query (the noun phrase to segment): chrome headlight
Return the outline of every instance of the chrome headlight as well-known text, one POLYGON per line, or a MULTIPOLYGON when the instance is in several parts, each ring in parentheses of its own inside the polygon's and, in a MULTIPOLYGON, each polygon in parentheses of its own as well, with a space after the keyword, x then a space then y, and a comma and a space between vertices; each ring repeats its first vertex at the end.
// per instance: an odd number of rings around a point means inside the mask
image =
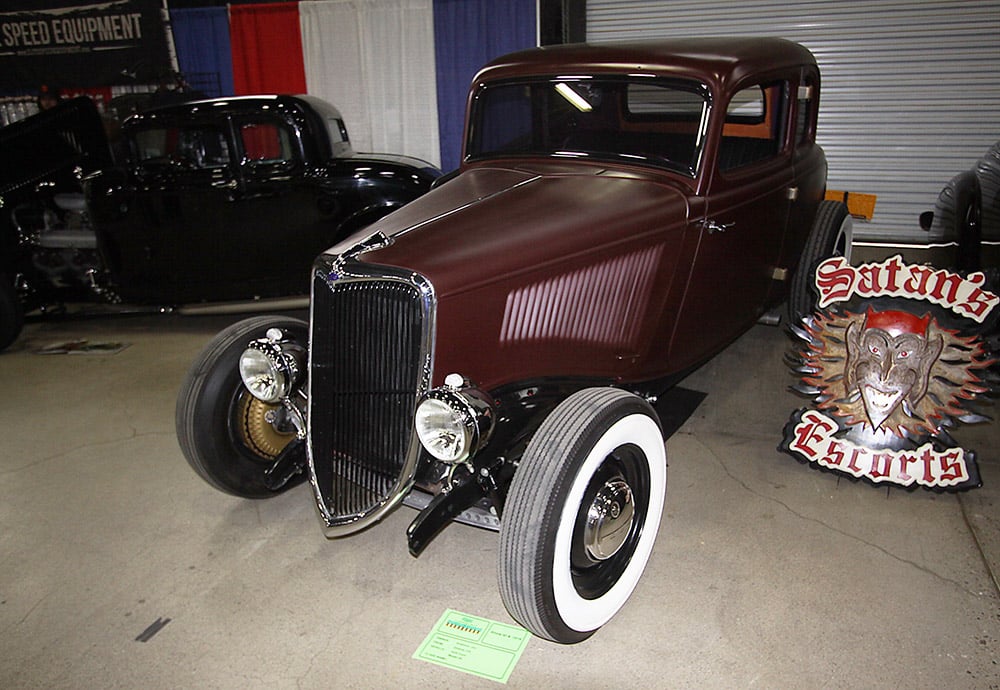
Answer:
POLYGON ((461 375, 451 374, 446 379, 444 386, 433 389, 426 394, 418 405, 415 412, 415 430, 422 445, 434 458, 449 463, 462 463, 474 455, 488 440, 493 430, 494 413, 492 400, 483 392, 468 386, 461 375))
POLYGON ((251 342, 241 356, 239 362, 239 372, 244 384, 252 395, 264 402, 274 403, 287 396, 292 392, 303 371, 305 359, 305 349, 287 337, 278 327, 267 330, 266 337, 251 342))

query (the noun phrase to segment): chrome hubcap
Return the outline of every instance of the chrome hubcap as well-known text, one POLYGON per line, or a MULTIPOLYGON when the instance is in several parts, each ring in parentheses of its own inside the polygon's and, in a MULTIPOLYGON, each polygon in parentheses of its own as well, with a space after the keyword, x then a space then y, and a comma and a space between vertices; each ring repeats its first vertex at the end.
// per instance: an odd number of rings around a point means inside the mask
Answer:
POLYGON ((631 487, 620 475, 607 480, 597 492, 587 512, 587 519, 584 531, 584 545, 589 556, 596 560, 605 560, 615 555, 625 542, 631 530, 635 510, 631 487))

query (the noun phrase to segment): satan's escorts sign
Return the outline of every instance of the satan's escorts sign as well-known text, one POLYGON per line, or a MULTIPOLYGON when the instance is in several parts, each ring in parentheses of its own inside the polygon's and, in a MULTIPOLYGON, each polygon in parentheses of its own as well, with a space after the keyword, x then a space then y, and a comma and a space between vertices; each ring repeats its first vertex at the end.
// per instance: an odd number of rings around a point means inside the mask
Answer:
POLYGON ((813 407, 797 410, 786 428, 781 448, 804 463, 875 483, 944 490, 966 489, 981 485, 974 452, 958 447, 947 431, 958 422, 989 422, 975 407, 991 389, 990 367, 997 363, 987 336, 995 332, 1000 310, 1000 297, 985 288, 986 276, 978 272, 962 275, 926 266, 906 265, 898 255, 881 262, 852 267, 841 257, 825 260, 816 271, 817 312, 792 330, 805 344, 789 361, 800 381, 793 389, 811 398, 813 407))

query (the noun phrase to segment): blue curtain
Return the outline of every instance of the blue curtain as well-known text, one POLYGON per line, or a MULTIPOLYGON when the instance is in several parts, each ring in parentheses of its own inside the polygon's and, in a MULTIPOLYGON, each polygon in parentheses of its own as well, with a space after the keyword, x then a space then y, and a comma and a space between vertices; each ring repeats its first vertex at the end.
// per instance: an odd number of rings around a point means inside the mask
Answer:
POLYGON ((201 92, 207 97, 230 96, 234 94, 232 60, 228 12, 226 7, 209 7, 207 8, 175 9, 170 11, 172 31, 180 69, 192 88, 201 92))
POLYGON ((459 166, 460 159, 466 101, 471 80, 480 67, 497 56, 536 45, 536 0, 433 0, 434 32, 439 126, 442 169, 447 172, 459 166))

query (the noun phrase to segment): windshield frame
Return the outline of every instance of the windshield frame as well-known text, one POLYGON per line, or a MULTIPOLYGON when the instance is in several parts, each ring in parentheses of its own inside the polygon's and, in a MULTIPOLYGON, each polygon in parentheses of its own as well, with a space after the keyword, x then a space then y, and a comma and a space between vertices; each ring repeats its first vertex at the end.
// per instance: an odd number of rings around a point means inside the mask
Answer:
MULTIPOLYGON (((627 165, 637 165, 676 173, 690 179, 697 178, 701 167, 713 103, 712 90, 706 82, 693 77, 640 74, 596 74, 582 76, 540 75, 495 80, 478 84, 470 99, 469 120, 462 163, 499 159, 534 158, 611 162, 627 165), (674 158, 626 151, 624 146, 612 150, 567 146, 505 151, 501 149, 486 150, 482 143, 483 121, 488 94, 500 88, 523 87, 532 89, 532 97, 524 101, 533 109, 546 106, 537 102, 535 89, 545 85, 553 85, 545 96, 551 98, 555 92, 579 110, 585 104, 575 104, 571 90, 599 85, 623 89, 616 99, 619 128, 608 131, 614 135, 627 136, 630 132, 620 126, 624 123, 634 128, 633 134, 656 135, 654 128, 642 129, 643 123, 684 126, 692 130, 684 135, 694 137, 690 149, 690 162, 674 158), (629 111, 626 90, 633 86, 654 87, 689 93, 700 99, 700 112, 696 117, 691 114, 681 117, 680 110, 672 115, 629 111), (565 84, 571 88, 562 92, 558 87, 565 84)), ((530 135, 536 136, 540 122, 532 122, 530 135)))

